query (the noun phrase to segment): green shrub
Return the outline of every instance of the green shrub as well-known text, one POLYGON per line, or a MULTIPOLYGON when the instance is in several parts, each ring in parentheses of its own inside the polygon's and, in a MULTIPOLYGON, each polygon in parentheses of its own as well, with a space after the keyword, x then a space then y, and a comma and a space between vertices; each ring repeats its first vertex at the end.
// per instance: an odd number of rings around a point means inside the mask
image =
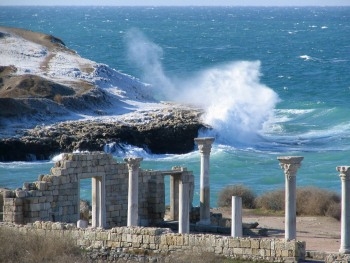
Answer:
POLYGON ((255 196, 254 192, 250 189, 242 185, 232 185, 226 187, 221 191, 220 191, 218 195, 218 199, 217 203, 218 207, 232 207, 232 196, 238 196, 242 197, 242 207, 245 208, 254 208, 255 206, 254 202, 255 198, 255 196))

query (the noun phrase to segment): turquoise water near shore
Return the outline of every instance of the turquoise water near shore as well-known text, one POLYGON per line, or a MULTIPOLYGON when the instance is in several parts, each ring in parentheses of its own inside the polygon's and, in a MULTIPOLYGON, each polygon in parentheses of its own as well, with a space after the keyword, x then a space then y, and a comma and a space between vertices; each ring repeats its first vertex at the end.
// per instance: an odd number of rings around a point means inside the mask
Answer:
MULTIPOLYGON (((299 155, 305 157, 297 176, 298 186, 310 185, 340 192, 340 181, 335 168, 339 165, 350 165, 349 153, 350 147, 350 74, 350 7, 305 7, 301 8, 215 7, 137 7, 3 7, 0 11, 0 25, 19 27, 51 34, 61 38, 69 48, 76 50, 81 56, 102 63, 154 85, 165 84, 150 78, 148 69, 137 63, 143 59, 130 56, 130 32, 136 28, 156 53, 155 59, 161 67, 160 75, 176 86, 181 79, 202 81, 203 76, 211 76, 216 89, 210 96, 217 96, 216 105, 224 106, 226 97, 232 94, 238 102, 226 114, 222 114, 221 123, 212 135, 217 137, 211 155, 211 205, 215 207, 217 192, 227 185, 240 183, 251 187, 257 194, 284 187, 284 177, 276 158, 282 155, 299 155), (259 94, 262 86, 276 94, 278 98, 271 108, 260 95, 252 98, 252 94, 259 94), (255 105, 259 105, 258 111, 264 112, 269 117, 263 120, 259 119, 250 126, 245 125, 255 121, 256 111, 252 111, 255 105), (242 76, 253 76, 244 79, 244 90, 230 86, 239 84, 242 76), (238 74, 227 77, 232 72, 238 74)), ((0 163, 0 186, 13 188, 20 187, 24 181, 33 181, 41 174, 48 173, 52 162, 30 162, 0 163)), ((195 202, 198 202, 200 156, 195 149, 192 153, 181 155, 153 155, 140 150, 137 154, 144 157, 141 167, 147 169, 167 169, 177 165, 183 165, 194 171, 197 180, 195 202)), ((90 194, 88 181, 82 184, 82 193, 88 198, 90 194)), ((123 156, 116 156, 117 161, 123 156)))

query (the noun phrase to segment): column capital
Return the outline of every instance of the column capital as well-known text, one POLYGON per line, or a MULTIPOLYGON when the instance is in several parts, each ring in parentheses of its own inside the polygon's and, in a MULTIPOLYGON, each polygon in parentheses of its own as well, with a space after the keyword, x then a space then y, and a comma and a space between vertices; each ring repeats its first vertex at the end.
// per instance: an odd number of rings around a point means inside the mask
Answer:
POLYGON ((350 180, 350 166, 337 166, 336 169, 340 174, 339 173, 339 177, 343 180, 350 180))
POLYGON ((177 166, 173 166, 172 169, 172 171, 187 171, 187 167, 177 166))
POLYGON ((138 168, 139 168, 140 164, 140 162, 144 159, 141 157, 126 157, 128 158, 124 158, 124 160, 127 164, 129 170, 134 170, 138 168))
POLYGON ((194 141, 198 144, 198 148, 201 154, 209 154, 211 150, 212 144, 214 142, 215 138, 213 137, 205 137, 201 138, 195 138, 194 141))
POLYGON ((305 158, 301 156, 280 156, 282 157, 277 157, 280 163, 280 167, 284 170, 284 174, 285 174, 288 180, 293 176, 296 176, 297 169, 301 166, 301 161, 305 158))

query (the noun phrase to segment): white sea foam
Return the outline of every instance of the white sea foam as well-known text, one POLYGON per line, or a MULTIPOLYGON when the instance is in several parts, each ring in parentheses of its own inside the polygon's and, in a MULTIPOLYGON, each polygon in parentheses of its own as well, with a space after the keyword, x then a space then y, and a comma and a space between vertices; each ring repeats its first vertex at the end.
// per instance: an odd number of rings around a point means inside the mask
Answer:
POLYGON ((307 55, 303 55, 299 56, 299 58, 306 60, 304 61, 312 60, 312 57, 307 55))
POLYGON ((56 162, 60 161, 60 159, 61 161, 63 157, 63 153, 56 155, 51 158, 51 161, 56 162))
POLYGON ((314 111, 314 109, 280 109, 276 111, 284 115, 300 115, 309 113, 314 111))
POLYGON ((198 104, 206 110, 204 117, 205 122, 214 127, 218 133, 218 140, 231 144, 237 142, 250 144, 255 140, 258 133, 262 128, 264 123, 272 116, 275 105, 278 101, 278 96, 273 90, 260 83, 260 61, 251 62, 247 61, 241 61, 231 63, 206 70, 197 74, 194 78, 187 80, 183 86, 185 88, 178 99, 198 104))
POLYGON ((262 128, 264 122, 268 120, 275 106, 279 99, 276 93, 271 89, 260 82, 260 61, 246 61, 232 62, 204 70, 200 72, 194 72, 191 77, 184 79, 177 76, 167 76, 164 71, 161 62, 162 50, 159 46, 152 42, 140 31, 133 29, 127 35, 127 39, 129 55, 133 62, 137 64, 143 71, 146 81, 152 84, 155 94, 167 99, 184 103, 189 103, 197 105, 205 110, 204 122, 212 126, 219 141, 231 144, 237 143, 251 143, 262 128))
POLYGON ((136 156, 146 158, 150 158, 151 154, 145 149, 138 147, 130 145, 124 144, 113 143, 109 143, 104 146, 104 150, 106 153, 110 153, 114 155, 114 156, 121 157, 136 156))

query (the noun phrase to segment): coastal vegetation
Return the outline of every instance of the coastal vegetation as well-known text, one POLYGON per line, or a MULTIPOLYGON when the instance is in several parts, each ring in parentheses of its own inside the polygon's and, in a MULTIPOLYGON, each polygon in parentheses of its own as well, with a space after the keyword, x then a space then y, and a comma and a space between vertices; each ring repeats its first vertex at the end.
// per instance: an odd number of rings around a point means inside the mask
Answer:
POLYGON ((44 237, 38 234, 34 233, 30 235, 24 235, 17 231, 3 227, 0 227, 0 263, 17 263, 21 262, 34 263, 59 263, 64 262, 68 263, 73 262, 79 263, 88 262, 82 256, 81 251, 75 244, 73 239, 67 237, 63 238, 59 238, 53 235, 48 235, 44 237))
MULTIPOLYGON (((23 262, 30 263, 62 263, 60 262, 71 263, 106 262, 111 262, 110 260, 92 257, 85 251, 80 249, 75 243, 73 239, 66 236, 63 238, 52 235, 46 235, 44 238, 41 234, 34 233, 30 235, 24 235, 15 230, 2 227, 0 227, 0 263, 19 263, 23 262)), ((202 262, 215 263, 238 263, 251 262, 249 261, 230 259, 217 255, 214 253, 206 253, 192 252, 185 253, 177 253, 171 254, 163 258, 163 260, 158 262, 179 263, 198 263, 202 262)), ((119 258, 114 261, 122 263, 131 262, 142 262, 137 260, 119 258)), ((147 255, 138 255, 142 257, 147 255)), ((147 260, 143 262, 148 262, 147 260)))
MULTIPOLYGON (((232 196, 242 196, 242 207, 246 209, 255 209, 257 213, 280 213, 284 211, 285 202, 285 193, 284 189, 279 189, 264 193, 258 196, 249 188, 243 185, 233 185, 223 188, 219 193, 217 203, 218 207, 231 207, 231 200, 232 196)), ((298 216, 328 216, 340 220, 341 212, 341 199, 338 193, 315 187, 301 187, 297 189, 296 195, 296 211, 298 216)))
MULTIPOLYGON (((0 263, 5 262, 39 262, 64 262, 68 263, 73 262, 79 263, 92 262, 104 262, 108 259, 103 259, 98 255, 82 249, 76 245, 76 240, 67 236, 63 238, 52 235, 43 236, 34 232, 29 235, 23 235, 20 231, 4 227, 0 227, 0 263)), ((232 185, 224 188, 220 193, 218 199, 218 206, 223 207, 229 207, 232 195, 242 196, 243 202, 243 208, 254 210, 257 214, 261 213, 273 215, 281 215, 284 210, 284 190, 277 190, 265 193, 261 195, 257 195, 250 189, 243 185, 232 185)), ((338 194, 330 191, 313 187, 302 187, 297 190, 297 211, 298 215, 306 215, 329 216, 339 219, 340 213, 340 198, 338 194)), ((211 253, 199 253, 193 251, 190 253, 172 253, 164 257, 161 262, 205 262, 239 263, 250 262, 249 261, 230 259, 211 253)), ((142 254, 132 255, 124 260, 124 258, 119 258, 116 262, 136 262, 140 262, 140 258, 152 257, 153 254, 142 254)))

